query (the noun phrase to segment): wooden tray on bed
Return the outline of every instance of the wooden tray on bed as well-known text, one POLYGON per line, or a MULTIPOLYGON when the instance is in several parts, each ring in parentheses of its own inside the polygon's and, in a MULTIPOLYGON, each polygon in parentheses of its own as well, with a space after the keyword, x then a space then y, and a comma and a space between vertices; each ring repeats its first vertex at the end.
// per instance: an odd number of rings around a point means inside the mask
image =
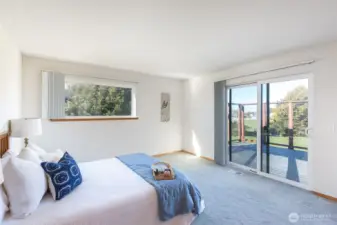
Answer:
POLYGON ((171 180, 175 179, 175 174, 173 169, 170 164, 163 162, 157 162, 152 165, 152 170, 153 176, 155 180, 171 180))

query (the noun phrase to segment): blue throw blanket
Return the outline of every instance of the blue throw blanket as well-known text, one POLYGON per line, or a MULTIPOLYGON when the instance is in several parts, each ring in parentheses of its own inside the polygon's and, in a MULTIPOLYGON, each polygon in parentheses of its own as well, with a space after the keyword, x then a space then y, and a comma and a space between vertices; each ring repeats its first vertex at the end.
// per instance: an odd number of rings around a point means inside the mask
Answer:
POLYGON ((176 178, 173 180, 164 180, 158 181, 154 179, 151 168, 152 164, 160 161, 145 154, 137 153, 139 154, 134 154, 124 155, 117 157, 117 158, 132 170, 153 186, 157 192, 159 209, 159 217, 161 221, 165 221, 170 219, 178 215, 183 214, 190 213, 199 214, 201 209, 201 195, 197 187, 190 182, 183 174, 175 169, 174 170, 176 178))

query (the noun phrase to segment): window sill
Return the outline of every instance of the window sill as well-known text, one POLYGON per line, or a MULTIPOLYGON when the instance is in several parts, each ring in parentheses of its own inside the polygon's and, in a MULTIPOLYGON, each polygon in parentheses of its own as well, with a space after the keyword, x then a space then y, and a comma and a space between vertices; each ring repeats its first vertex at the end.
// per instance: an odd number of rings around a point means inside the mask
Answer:
POLYGON ((98 118, 66 118, 54 119, 50 119, 51 122, 75 122, 92 121, 108 121, 125 120, 137 120, 140 118, 138 117, 109 117, 103 118, 105 117, 100 117, 98 118))

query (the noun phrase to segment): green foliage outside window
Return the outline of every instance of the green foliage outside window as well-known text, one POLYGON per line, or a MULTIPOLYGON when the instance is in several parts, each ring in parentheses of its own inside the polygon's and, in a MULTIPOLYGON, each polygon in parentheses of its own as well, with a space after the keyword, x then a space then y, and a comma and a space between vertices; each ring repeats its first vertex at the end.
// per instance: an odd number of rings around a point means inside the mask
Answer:
POLYGON ((109 86, 89 84, 80 84, 66 84, 65 112, 65 116, 130 116, 131 114, 132 88, 125 88, 109 86))
MULTIPOLYGON (((283 101, 300 101, 292 104, 293 110, 293 130, 294 136, 306 137, 305 130, 308 126, 308 91, 307 87, 303 86, 299 86, 287 93, 283 101)), ((279 104, 273 109, 271 118, 270 119, 270 132, 275 135, 280 136, 288 136, 288 113, 289 115, 288 108, 288 103, 284 104, 279 104)))

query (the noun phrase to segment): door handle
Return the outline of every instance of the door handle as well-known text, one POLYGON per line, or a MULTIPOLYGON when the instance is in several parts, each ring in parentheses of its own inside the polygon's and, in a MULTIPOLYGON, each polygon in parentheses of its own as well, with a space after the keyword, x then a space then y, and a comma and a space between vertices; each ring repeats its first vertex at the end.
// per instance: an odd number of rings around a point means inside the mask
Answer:
POLYGON ((309 136, 312 130, 312 128, 306 128, 305 131, 306 136, 309 136))

